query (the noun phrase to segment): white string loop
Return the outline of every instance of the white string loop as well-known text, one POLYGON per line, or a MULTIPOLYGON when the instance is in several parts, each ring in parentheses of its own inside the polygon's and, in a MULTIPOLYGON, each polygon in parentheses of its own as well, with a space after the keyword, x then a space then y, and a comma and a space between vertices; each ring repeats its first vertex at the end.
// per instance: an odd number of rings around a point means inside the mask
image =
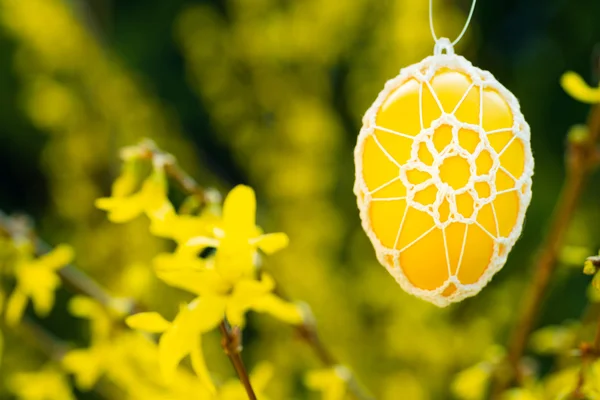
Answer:
MULTIPOLYGON (((458 36, 451 44, 453 46, 457 44, 464 35, 469 25, 472 18, 477 0, 472 0, 472 3, 468 17, 466 21, 462 30, 458 36)), ((437 44, 438 40, 439 40, 435 32, 433 21, 433 0, 429 0, 429 22, 432 35, 434 40, 437 44)))
POLYGON ((440 38, 436 40, 434 48, 434 55, 440 55, 445 54, 452 55, 454 54, 454 50, 453 45, 447 38, 440 38))

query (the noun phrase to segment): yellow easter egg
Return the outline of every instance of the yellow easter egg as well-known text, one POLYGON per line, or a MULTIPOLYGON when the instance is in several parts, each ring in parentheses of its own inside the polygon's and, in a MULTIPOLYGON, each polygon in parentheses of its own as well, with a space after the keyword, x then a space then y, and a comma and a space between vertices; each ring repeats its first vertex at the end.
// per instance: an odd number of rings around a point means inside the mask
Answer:
POLYGON ((478 293, 504 264, 508 254, 521 232, 525 213, 531 198, 531 181, 533 170, 529 128, 520 110, 517 99, 488 72, 475 67, 463 57, 454 54, 450 45, 445 55, 440 52, 402 70, 397 77, 389 81, 365 115, 355 151, 356 178, 355 191, 363 227, 371 240, 379 259, 405 291, 443 307, 478 293))

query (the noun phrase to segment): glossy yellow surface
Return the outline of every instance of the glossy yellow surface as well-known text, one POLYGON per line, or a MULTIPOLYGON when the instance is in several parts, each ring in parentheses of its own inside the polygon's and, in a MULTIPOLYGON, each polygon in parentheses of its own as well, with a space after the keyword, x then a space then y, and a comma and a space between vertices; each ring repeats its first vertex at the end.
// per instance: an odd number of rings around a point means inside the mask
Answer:
MULTIPOLYGON (((494 238, 509 236, 516 224, 519 210, 519 197, 516 191, 501 192, 515 187, 515 180, 523 174, 526 155, 523 142, 519 139, 512 140, 513 131, 492 132, 513 127, 513 116, 507 103, 497 91, 485 88, 482 97, 478 86, 471 87, 471 79, 463 73, 446 69, 438 71, 428 85, 419 83, 416 79, 410 79, 391 93, 377 112, 376 124, 379 129, 365 139, 362 157, 362 175, 368 191, 374 200, 370 202, 368 212, 371 229, 385 248, 401 250, 398 262, 409 281, 418 289, 432 290, 441 286, 453 275, 463 284, 476 283, 489 266, 494 254, 494 238), (467 218, 476 213, 476 223, 453 222, 444 229, 435 226, 434 219, 425 212, 409 206, 403 198, 408 193, 405 185, 399 177, 398 165, 405 165, 411 156, 412 138, 430 125, 443 114, 431 90, 435 93, 445 113, 453 113, 459 121, 480 126, 484 129, 492 151, 499 155, 500 169, 491 172, 493 162, 491 152, 483 151, 475 160, 476 175, 484 177, 483 181, 475 183, 474 188, 479 198, 489 198, 494 184, 498 193, 493 201, 478 208, 470 192, 448 195, 439 206, 440 222, 446 222, 450 216, 453 202, 458 213, 467 218), (419 105, 419 90, 422 90, 422 122, 419 105)), ((458 154, 444 159, 438 170, 439 179, 456 191, 465 186, 471 177, 469 162, 458 154)), ((418 158, 429 167, 452 139, 452 126, 442 125, 435 130, 432 140, 435 152, 422 143, 418 149, 418 158)), ((461 128, 458 132, 458 144, 472 155, 482 138, 478 132, 461 128)), ((415 194, 414 201, 426 207, 434 202, 439 190, 438 186, 430 185, 415 194)), ((429 173, 414 169, 406 172, 406 179, 413 185, 430 179, 429 173)), ((442 294, 448 296, 457 289, 452 283, 442 294)), ((393 257, 386 257, 384 262, 394 269, 393 257)), ((499 246, 497 253, 506 251, 499 246)))

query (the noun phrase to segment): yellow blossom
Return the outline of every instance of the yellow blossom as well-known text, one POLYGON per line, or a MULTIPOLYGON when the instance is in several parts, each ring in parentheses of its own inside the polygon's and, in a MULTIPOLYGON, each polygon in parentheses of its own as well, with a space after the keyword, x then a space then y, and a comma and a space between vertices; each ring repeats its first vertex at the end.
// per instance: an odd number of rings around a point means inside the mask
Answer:
POLYGON ((60 284, 60 279, 56 271, 73 260, 73 252, 72 248, 66 245, 60 245, 50 252, 36 259, 31 253, 26 253, 19 259, 14 267, 14 273, 17 281, 17 285, 7 301, 5 315, 7 323, 12 326, 16 325, 20 320, 27 304, 27 299, 31 298, 36 313, 41 316, 45 316, 51 309, 54 303, 54 292, 60 284))
POLYGON ((574 72, 570 71, 563 74, 561 78, 561 85, 566 92, 572 97, 579 101, 586 103, 600 103, 600 87, 593 88, 586 83, 581 76, 574 72))
POLYGON ((254 258, 258 248, 267 254, 271 254, 287 246, 288 242, 287 236, 283 233, 263 234, 259 227, 255 225, 256 202, 254 191, 249 187, 242 185, 237 185, 228 195, 224 202, 222 218, 215 226, 211 235, 202 235, 190 238, 184 245, 200 250, 207 247, 217 247, 215 262, 215 267, 224 279, 234 283, 239 278, 252 276, 254 269, 254 258))
POLYGON ((162 218, 153 218, 151 229, 151 233, 157 236, 171 239, 180 244, 184 244, 193 237, 212 237, 215 228, 220 221, 219 208, 213 204, 209 204, 203 208, 199 215, 193 215, 167 214, 162 218))
POLYGON ((336 367, 308 372, 304 382, 310 388, 322 392, 322 400, 344 400, 346 394, 348 381, 350 377, 350 373, 344 366, 336 366, 336 367))
POLYGON ((180 361, 187 355, 191 355, 193 365, 199 377, 206 383, 210 382, 203 360, 200 344, 200 334, 216 329, 225 316, 232 325, 243 327, 245 323, 245 313, 250 310, 268 313, 288 323, 297 324, 303 322, 300 310, 297 306, 284 301, 272 293, 274 282, 270 276, 264 273, 261 280, 247 279, 238 281, 231 290, 224 281, 219 282, 219 277, 212 269, 200 272, 186 271, 179 273, 170 273, 169 281, 173 285, 190 291, 200 296, 186 306, 182 306, 175 320, 170 324, 158 314, 152 312, 136 314, 125 320, 130 327, 150 332, 163 333, 159 342, 162 368, 166 378, 170 379, 180 361), (223 292, 214 291, 223 288, 223 292))
POLYGON ((12 375, 8 378, 7 385, 8 389, 20 400, 76 400, 66 378, 59 370, 54 367, 47 367, 39 371, 28 373, 17 373, 12 375))
POLYGON ((252 279, 240 279, 232 285, 226 280, 213 268, 211 262, 206 262, 207 267, 203 270, 193 271, 184 269, 178 270, 171 269, 163 270, 157 270, 158 277, 171 285, 191 292, 199 296, 207 304, 216 309, 220 310, 222 316, 226 316, 232 325, 242 327, 246 324, 244 314, 250 310, 267 313, 285 322, 293 324, 298 324, 302 322, 302 315, 300 309, 297 305, 287 302, 272 293, 275 287, 275 282, 269 274, 263 273, 260 280, 252 279))
POLYGON ((78 387, 82 390, 91 390, 103 373, 107 365, 106 361, 107 351, 111 350, 107 347, 99 345, 84 349, 73 350, 66 354, 62 361, 65 369, 74 375, 78 387))
POLYGON ((167 197, 167 180, 164 168, 164 162, 159 157, 153 164, 153 168, 151 173, 143 182, 139 191, 135 192, 137 187, 134 183, 138 178, 139 173, 134 167, 135 160, 127 160, 124 165, 122 172, 113 185, 111 197, 97 199, 95 204, 99 208, 108 212, 108 216, 109 220, 115 223, 120 223, 127 222, 134 219, 145 212, 149 217, 164 218, 175 213, 173 207, 167 197))
POLYGON ((161 368, 166 381, 171 382, 174 378, 177 367, 183 358, 190 356, 194 370, 203 383, 211 393, 215 393, 215 389, 204 361, 201 344, 201 334, 214 328, 222 318, 220 310, 211 308, 209 304, 198 299, 187 305, 182 305, 179 312, 173 322, 166 321, 160 314, 153 312, 140 313, 127 318, 126 323, 132 328, 155 333, 162 333, 159 343, 159 355, 161 368))
POLYGON ((109 337, 112 322, 101 305, 89 298, 81 296, 76 296, 71 301, 69 305, 71 314, 80 317, 89 319, 91 324, 91 346, 86 349, 78 349, 69 351, 63 358, 62 363, 65 369, 74 374, 76 381, 78 387, 83 390, 90 390, 95 384, 104 372, 110 365, 111 347, 109 337))

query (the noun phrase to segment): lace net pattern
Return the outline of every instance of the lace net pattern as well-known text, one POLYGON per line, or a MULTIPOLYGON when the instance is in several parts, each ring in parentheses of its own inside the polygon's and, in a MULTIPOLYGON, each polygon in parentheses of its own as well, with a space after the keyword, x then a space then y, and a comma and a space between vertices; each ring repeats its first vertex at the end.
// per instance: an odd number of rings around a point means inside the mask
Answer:
POLYGON ((378 258, 405 291, 442 307, 478 293, 504 264, 508 254, 521 232, 525 214, 531 198, 531 180, 533 173, 533 159, 530 147, 530 130, 520 110, 518 100, 488 72, 477 68, 464 58, 454 54, 449 42, 443 39, 437 42, 434 55, 401 70, 399 75, 389 81, 374 103, 365 114, 355 150, 356 179, 354 188, 363 226, 375 249, 378 258))

